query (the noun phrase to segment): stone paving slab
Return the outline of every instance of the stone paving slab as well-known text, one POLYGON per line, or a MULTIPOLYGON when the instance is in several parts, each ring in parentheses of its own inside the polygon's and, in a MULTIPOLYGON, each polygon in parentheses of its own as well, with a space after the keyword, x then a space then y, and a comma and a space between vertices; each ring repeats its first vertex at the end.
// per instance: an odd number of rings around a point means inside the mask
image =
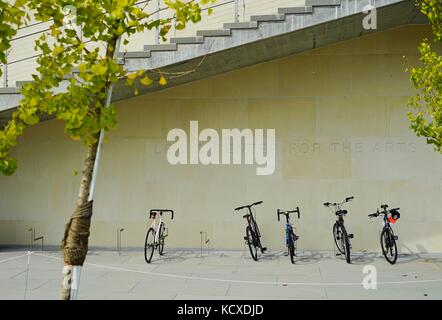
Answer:
MULTIPOLYGON (((163 257, 155 256, 151 264, 145 263, 142 250, 125 251, 121 256, 112 251, 90 251, 83 269, 80 286, 79 299, 217 299, 236 299, 240 300, 263 299, 442 299, 442 255, 400 255, 397 265, 390 265, 379 254, 356 252, 352 257, 354 263, 348 264, 340 257, 331 252, 300 252, 295 264, 291 264, 288 257, 280 250, 261 257, 260 261, 254 262, 245 251, 213 251, 202 254, 197 250, 177 250, 169 249, 163 257), (376 290, 367 290, 363 288, 362 281, 365 275, 362 270, 368 265, 376 268, 378 284, 376 290)), ((28 271, 26 252, 16 250, 0 252, 0 299, 24 299, 26 286, 26 299, 59 299, 62 260, 59 252, 32 252, 28 271)))

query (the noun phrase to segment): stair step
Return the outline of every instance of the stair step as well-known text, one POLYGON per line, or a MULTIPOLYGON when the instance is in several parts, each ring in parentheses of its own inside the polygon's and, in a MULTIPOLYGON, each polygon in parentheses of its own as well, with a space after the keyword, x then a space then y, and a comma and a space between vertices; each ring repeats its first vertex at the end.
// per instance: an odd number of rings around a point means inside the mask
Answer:
POLYGON ((10 87, 4 88, 6 87, 1 87, 0 90, 0 94, 10 94, 19 93, 19 88, 15 87, 10 87))
POLYGON ((278 13, 283 14, 306 14, 314 12, 312 6, 302 6, 300 7, 292 7, 278 8, 278 13))
POLYGON ((151 53, 148 51, 136 51, 130 52, 119 52, 118 57, 119 58, 147 58, 151 57, 151 53))
POLYGON ((226 29, 254 29, 258 27, 258 22, 256 21, 250 21, 248 22, 240 22, 228 23, 224 23, 224 26, 222 26, 226 29))
POLYGON ((285 15, 281 14, 272 14, 268 15, 257 15, 251 16, 251 21, 284 21, 285 19, 285 15))
POLYGON ((306 6, 340 6, 341 4, 341 0, 306 0, 306 6))
POLYGON ((23 80, 21 81, 16 81, 16 87, 19 88, 20 88, 27 83, 30 83, 34 81, 32 80, 23 80))
POLYGON ((198 30, 197 32, 197 36, 211 37, 230 36, 231 34, 231 30, 229 29, 219 29, 217 30, 198 30))
POLYGON ((183 37, 171 38, 170 41, 171 43, 182 44, 193 44, 204 43, 204 39, 203 36, 198 36, 194 37, 183 37))
POLYGON ((144 46, 144 50, 147 51, 176 51, 177 49, 177 44, 175 43, 171 43, 167 44, 162 44, 146 45, 144 46))

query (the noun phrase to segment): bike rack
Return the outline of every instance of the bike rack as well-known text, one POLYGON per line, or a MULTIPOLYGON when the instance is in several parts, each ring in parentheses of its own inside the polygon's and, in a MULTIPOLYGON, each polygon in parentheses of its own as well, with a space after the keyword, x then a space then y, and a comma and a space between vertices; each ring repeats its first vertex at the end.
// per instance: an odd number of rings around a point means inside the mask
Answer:
POLYGON ((35 228, 31 228, 27 230, 30 234, 29 247, 29 251, 32 252, 33 250, 33 244, 36 240, 37 241, 41 240, 41 251, 44 251, 44 236, 41 236, 36 238, 35 235, 35 228))
POLYGON ((203 247, 206 246, 207 254, 208 256, 209 252, 209 245, 210 239, 208 239, 208 236, 206 231, 200 231, 201 247, 201 258, 203 255, 203 247), (204 242, 203 239, 203 234, 204 236, 204 242))
POLYGON ((122 248, 121 245, 121 233, 126 229, 118 227, 117 228, 117 252, 120 257, 121 255, 122 248))

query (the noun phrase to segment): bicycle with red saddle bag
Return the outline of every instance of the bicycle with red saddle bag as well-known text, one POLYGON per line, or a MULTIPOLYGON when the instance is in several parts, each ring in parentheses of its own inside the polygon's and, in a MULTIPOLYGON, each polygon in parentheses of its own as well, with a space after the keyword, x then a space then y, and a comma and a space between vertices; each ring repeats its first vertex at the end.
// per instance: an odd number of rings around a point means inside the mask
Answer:
POLYGON ((398 254, 397 246, 396 241, 398 238, 394 233, 391 225, 396 223, 400 217, 399 208, 387 210, 388 205, 381 205, 382 212, 377 209, 377 212, 369 215, 367 215, 371 218, 377 217, 381 215, 383 220, 383 227, 381 232, 380 241, 383 255, 387 261, 391 264, 395 264, 397 260, 398 254))

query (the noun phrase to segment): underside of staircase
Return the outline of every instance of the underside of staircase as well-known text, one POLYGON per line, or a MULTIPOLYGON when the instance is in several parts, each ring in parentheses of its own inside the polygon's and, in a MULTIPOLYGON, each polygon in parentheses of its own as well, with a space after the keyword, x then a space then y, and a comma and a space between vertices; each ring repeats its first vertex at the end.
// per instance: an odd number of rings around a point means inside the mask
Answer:
MULTIPOLYGON (((307 0, 303 7, 276 8, 274 13, 252 16, 249 22, 224 23, 222 30, 199 30, 194 37, 171 38, 168 44, 145 45, 144 51, 134 52, 121 52, 119 56, 120 61, 127 70, 155 70, 159 69, 163 72, 181 72, 195 69, 195 71, 180 77, 168 79, 168 85, 162 88, 155 82, 152 86, 139 88, 142 94, 189 82, 263 62, 318 48, 339 42, 405 25, 420 24, 428 24, 426 18, 417 10, 414 0, 307 0), (363 12, 369 4, 377 9, 377 30, 364 30, 362 21, 367 14, 363 12)), ((23 81, 10 88, 0 88, 0 122, 6 121, 17 106, 21 97, 20 88, 23 81)), ((114 88, 113 102, 133 97, 133 89, 125 86, 124 78, 114 88)), ((152 71, 152 78, 158 77, 158 73, 152 71)), ((63 85, 56 90, 66 90, 63 85)))

